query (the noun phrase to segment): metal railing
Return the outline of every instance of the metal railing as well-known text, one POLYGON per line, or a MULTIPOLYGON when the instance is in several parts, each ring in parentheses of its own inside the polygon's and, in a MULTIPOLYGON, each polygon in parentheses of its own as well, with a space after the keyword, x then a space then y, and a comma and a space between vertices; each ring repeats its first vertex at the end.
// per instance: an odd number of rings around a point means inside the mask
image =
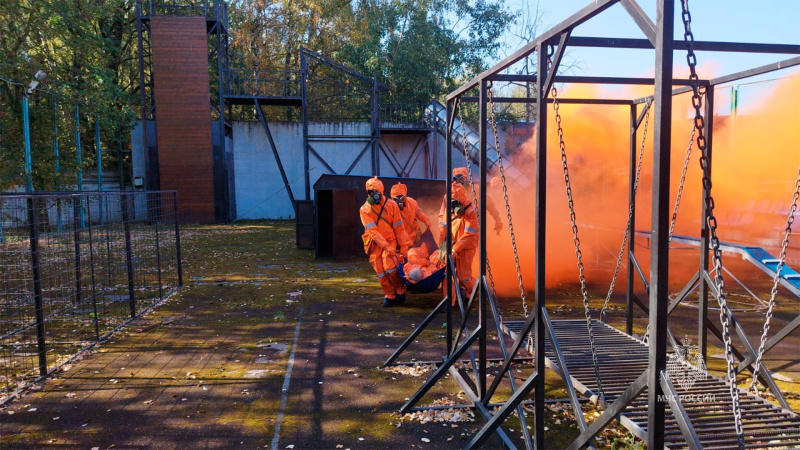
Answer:
POLYGON ((426 103, 382 103, 380 106, 380 118, 381 128, 388 129, 433 129, 432 124, 428 121, 426 110, 430 105, 426 103))
POLYGON ((182 275, 176 193, 172 191, 94 191, 21 194, 0 194, 0 404, 5 403, 31 384, 47 376, 168 296, 182 285, 182 275))
POLYGON ((224 90, 226 96, 263 97, 284 97, 301 98, 301 73, 297 71, 263 70, 244 69, 225 69, 223 74, 224 80, 224 90))
POLYGON ((174 16, 200 16, 208 18, 215 18, 226 24, 228 23, 227 3, 223 0, 143 0, 146 10, 139 8, 142 12, 142 16, 165 15, 174 16))

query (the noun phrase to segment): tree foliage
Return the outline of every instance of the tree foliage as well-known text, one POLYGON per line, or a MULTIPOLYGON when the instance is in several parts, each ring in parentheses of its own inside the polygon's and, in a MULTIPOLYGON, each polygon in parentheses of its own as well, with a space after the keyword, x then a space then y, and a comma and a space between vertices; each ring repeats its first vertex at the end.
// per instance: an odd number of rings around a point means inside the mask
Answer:
MULTIPOLYGON (((77 170, 75 154, 75 106, 80 108, 84 169, 94 165, 94 121, 100 122, 102 147, 112 149, 128 146, 130 127, 135 116, 132 109, 138 90, 138 69, 135 63, 136 42, 134 2, 123 0, 88 2, 80 0, 4 0, 0 5, 0 77, 27 85, 37 70, 44 70, 48 75, 40 90, 30 96, 30 120, 34 184, 37 189, 55 189, 74 184, 77 170), (57 176, 53 142, 57 126, 58 132, 61 176, 57 176)), ((23 88, 0 81, 0 189, 24 184, 24 158, 21 117, 23 88)), ((114 164, 115 154, 111 152, 105 159, 106 163, 114 164)))
MULTIPOLYGON (((230 67, 265 70, 299 70, 301 45, 340 61, 368 75, 377 74, 380 80, 393 88, 386 101, 403 102, 429 102, 432 97, 441 97, 461 80, 482 70, 501 48, 501 35, 512 25, 516 17, 501 0, 229 0, 230 67)), ((94 122, 101 123, 101 147, 109 149, 130 148, 130 130, 138 114, 139 89, 136 39, 135 0, 5 0, 0 3, 0 78, 27 84, 38 69, 48 72, 48 79, 30 99, 30 116, 35 189, 56 189, 74 186, 78 168, 75 162, 75 109, 79 106, 84 171, 95 166, 94 122), (61 173, 57 176, 53 137, 58 136, 61 173)), ((21 110, 23 88, 0 80, 0 190, 25 184, 21 110)), ((117 163, 113 150, 103 160, 111 168, 117 163)))

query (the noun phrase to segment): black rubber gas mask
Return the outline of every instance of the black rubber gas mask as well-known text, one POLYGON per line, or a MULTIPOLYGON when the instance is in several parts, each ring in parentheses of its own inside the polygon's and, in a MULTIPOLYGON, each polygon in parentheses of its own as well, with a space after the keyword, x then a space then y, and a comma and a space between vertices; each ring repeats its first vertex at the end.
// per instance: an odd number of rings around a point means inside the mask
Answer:
POLYGON ((401 195, 399 196, 393 197, 393 199, 397 204, 401 211, 402 210, 403 210, 405 206, 405 196, 401 195))
POLYGON ((454 214, 459 216, 463 214, 465 209, 463 205, 457 200, 451 200, 451 212, 454 214))
POLYGON ((465 176, 461 174, 453 176, 452 181, 455 182, 465 186, 467 181, 465 176))
POLYGON ((379 191, 375 190, 368 190, 368 197, 367 199, 368 203, 372 204, 372 205, 380 203, 382 195, 379 191))

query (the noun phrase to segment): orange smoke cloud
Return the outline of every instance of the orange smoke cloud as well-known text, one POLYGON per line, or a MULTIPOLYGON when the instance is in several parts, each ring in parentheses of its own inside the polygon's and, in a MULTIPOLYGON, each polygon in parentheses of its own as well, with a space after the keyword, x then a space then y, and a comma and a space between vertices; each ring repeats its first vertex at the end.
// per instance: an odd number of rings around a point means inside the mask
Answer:
MULTIPOLYGON (((752 87, 750 94, 760 89, 758 99, 742 106, 737 114, 731 115, 719 88, 715 105, 713 144, 713 191, 721 239, 765 247, 777 255, 800 161, 800 76, 792 76, 772 86, 752 87)), ((621 243, 628 215, 629 153, 629 131, 630 109, 625 106, 575 105, 561 104, 560 110, 582 250, 588 281, 600 291, 607 289, 621 243)), ((547 168, 547 283, 552 287, 562 283, 577 283, 578 275, 553 108, 549 105, 547 168)), ((526 290, 533 289, 534 211, 534 187, 523 190, 510 187, 510 202, 526 290)), ((498 236, 492 231, 493 219, 487 217, 490 264, 500 295, 517 296, 519 292, 501 192, 489 189, 490 194, 503 215, 504 231, 498 236)), ((673 98, 671 166, 671 210, 674 204, 692 125, 691 96, 684 94, 673 98)), ((675 230, 676 234, 699 236, 702 201, 699 153, 694 144, 675 230)), ((653 118, 651 114, 636 205, 636 229, 649 230, 651 221, 653 118)), ((531 137, 514 157, 514 163, 533 180, 535 176, 535 140, 531 137)), ((560 97, 607 98, 609 93, 602 87, 587 85, 569 86, 560 97)), ((652 93, 652 88, 638 87, 625 91, 626 98, 642 97, 652 93)), ((628 260, 624 260, 618 285, 624 285, 624 269, 628 260)), ((796 253, 790 248, 790 260, 797 262, 796 253)), ((637 154, 642 134, 641 126, 637 138, 637 154)), ((648 261, 641 260, 643 270, 647 270, 648 261)))

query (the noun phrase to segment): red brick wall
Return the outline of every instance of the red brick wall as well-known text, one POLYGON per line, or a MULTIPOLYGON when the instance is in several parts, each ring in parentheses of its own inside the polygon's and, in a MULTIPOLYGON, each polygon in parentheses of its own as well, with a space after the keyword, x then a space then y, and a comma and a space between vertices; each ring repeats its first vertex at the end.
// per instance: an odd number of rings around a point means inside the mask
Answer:
POLYGON ((210 84, 208 68, 208 47, 205 18, 199 17, 161 17, 151 17, 151 31, 158 153, 161 190, 178 190, 179 208, 182 222, 214 223, 214 199, 210 99, 210 84))

